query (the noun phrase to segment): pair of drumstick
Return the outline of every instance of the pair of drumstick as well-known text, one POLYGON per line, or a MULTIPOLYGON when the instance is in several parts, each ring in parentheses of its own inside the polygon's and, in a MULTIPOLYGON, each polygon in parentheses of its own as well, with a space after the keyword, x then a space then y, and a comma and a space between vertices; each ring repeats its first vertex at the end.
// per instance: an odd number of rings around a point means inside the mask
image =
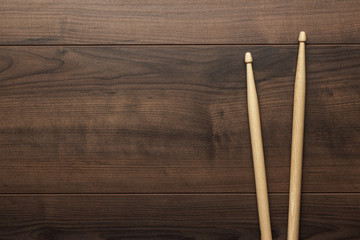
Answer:
MULTIPOLYGON (((303 144, 304 122, 305 100, 305 45, 306 37, 305 32, 300 32, 299 39, 299 50, 295 80, 294 95, 293 117, 292 136, 291 161, 290 184, 288 223, 288 227, 287 240, 297 240, 299 233, 300 207, 301 187, 302 166, 303 144)), ((272 238, 269 209, 266 177, 263 148, 261 130, 260 117, 257 94, 256 91, 252 66, 252 55, 248 52, 245 56, 246 67, 247 71, 247 94, 249 123, 254 167, 257 201, 261 238, 263 240, 271 240, 272 238)))

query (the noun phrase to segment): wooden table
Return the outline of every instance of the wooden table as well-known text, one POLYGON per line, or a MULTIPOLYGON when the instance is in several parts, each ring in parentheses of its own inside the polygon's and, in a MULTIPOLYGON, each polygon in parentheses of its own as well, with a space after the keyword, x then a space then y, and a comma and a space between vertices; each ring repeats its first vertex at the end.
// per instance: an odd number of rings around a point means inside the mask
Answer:
POLYGON ((286 239, 289 180, 293 91, 298 47, 297 34, 302 30, 307 32, 306 58, 307 70, 307 83, 300 239, 360 239, 360 6, 358 0, 338 1, 304 1, 178 0, 90 1, 3 0, 0 11, 0 239, 109 239, 145 239, 202 240, 259 239, 259 232, 246 100, 245 52, 250 51, 254 58, 253 65, 261 113, 264 150, 266 161, 273 239, 286 239))

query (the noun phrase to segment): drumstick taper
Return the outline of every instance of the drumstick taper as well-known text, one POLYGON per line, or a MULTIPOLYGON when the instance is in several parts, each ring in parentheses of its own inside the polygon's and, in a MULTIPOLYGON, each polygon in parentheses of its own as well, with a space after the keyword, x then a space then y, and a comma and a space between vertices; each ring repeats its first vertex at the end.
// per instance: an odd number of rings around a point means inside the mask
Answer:
POLYGON ((256 189, 257 202, 259 219, 261 236, 261 240, 271 240, 272 238, 269 208, 266 176, 264 158, 262 139, 259 108, 254 78, 252 66, 252 57, 249 52, 245 54, 245 58, 247 74, 247 94, 248 108, 249 124, 251 139, 252 151, 254 168, 256 189))
POLYGON ((301 188, 302 168, 303 146, 304 124, 305 102, 306 81, 305 58, 305 48, 306 34, 302 31, 299 36, 299 46, 298 59, 295 79, 294 94, 293 119, 292 134, 291 162, 290 181, 289 206, 288 219, 288 227, 287 240, 297 240, 299 235, 300 209, 301 188))

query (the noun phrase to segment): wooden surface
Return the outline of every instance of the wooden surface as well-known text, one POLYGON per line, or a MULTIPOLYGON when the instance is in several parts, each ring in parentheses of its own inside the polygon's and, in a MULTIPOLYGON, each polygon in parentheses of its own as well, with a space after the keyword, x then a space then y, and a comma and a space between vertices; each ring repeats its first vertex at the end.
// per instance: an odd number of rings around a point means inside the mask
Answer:
POLYGON ((255 60, 253 65, 261 114, 264 151, 266 161, 271 218, 274 239, 286 239, 290 161, 293 91, 298 47, 297 38, 300 30, 306 31, 308 37, 306 49, 307 83, 301 217, 300 239, 360 239, 360 58, 359 5, 357 1, 262 1, 256 4, 249 1, 137 1, 64 1, 30 0, 2 1, 0 9, 0 239, 91 239, 120 239, 227 240, 259 238, 255 190, 246 101, 245 52, 251 52, 255 60))
MULTIPOLYGON (((216 240, 221 239, 259 239, 258 221, 255 194, 211 194, 139 195, 135 194, 127 195, 115 195, 111 194, 103 195, 93 194, 85 195, 9 195, 0 196, 2 217, 9 216, 6 222, 2 219, 0 228, 2 239, 145 239, 171 239, 175 240, 202 239, 216 240)), ((337 194, 310 195, 304 194, 303 199, 301 230, 300 239, 325 239, 329 240, 346 239, 358 239, 360 235, 360 224, 358 217, 360 213, 359 201, 360 195, 337 194)), ((275 194, 270 196, 271 211, 274 239, 283 239, 286 234, 288 194, 275 194)))
POLYGON ((360 13, 358 0, 337 1, 333 0, 314 1, 310 0, 301 1, 267 0, 254 1, 240 0, 200 0, 195 2, 191 0, 123 0, 119 1, 105 0, 89 0, 85 1, 73 0, 54 1, 48 0, 3 0, 1 8, 0 23, 0 44, 20 45, 59 44, 205 44, 294 44, 300 31, 306 31, 310 43, 359 43, 360 13))
MULTIPOLYGON (((2 72, 0 76, 1 102, 0 136, 1 182, 0 189, 2 193, 57 193, 182 192, 254 192, 254 181, 246 100, 246 73, 243 58, 245 50, 250 50, 257 59, 254 64, 262 121, 263 138, 270 192, 288 192, 291 142, 291 129, 294 76, 298 49, 296 45, 266 47, 220 46, 76 47, 4 47, 0 48, 2 72)), ((308 86, 305 135, 304 192, 358 192, 360 187, 358 176, 360 172, 359 80, 360 72, 360 46, 331 47, 327 46, 308 46, 308 86)))

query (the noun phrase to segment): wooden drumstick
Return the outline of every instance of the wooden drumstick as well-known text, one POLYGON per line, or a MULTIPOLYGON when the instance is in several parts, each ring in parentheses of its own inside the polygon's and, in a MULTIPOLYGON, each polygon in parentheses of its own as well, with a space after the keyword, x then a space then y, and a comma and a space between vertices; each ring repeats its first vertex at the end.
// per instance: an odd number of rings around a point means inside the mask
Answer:
POLYGON ((298 59, 295 79, 294 96, 293 116, 292 137, 291 162, 290 183, 289 205, 288 220, 288 229, 287 240, 297 240, 299 236, 300 207, 301 189, 302 168, 303 146, 304 124, 305 102, 306 81, 305 60, 305 48, 306 34, 302 31, 299 36, 299 46, 298 59))
POLYGON ((271 240, 272 238, 269 209, 266 176, 264 158, 262 139, 259 108, 254 78, 252 66, 252 57, 249 52, 245 54, 245 58, 247 73, 247 92, 248 108, 249 124, 251 139, 252 151, 254 168, 256 189, 258 211, 260 227, 261 237, 262 240, 271 240))

